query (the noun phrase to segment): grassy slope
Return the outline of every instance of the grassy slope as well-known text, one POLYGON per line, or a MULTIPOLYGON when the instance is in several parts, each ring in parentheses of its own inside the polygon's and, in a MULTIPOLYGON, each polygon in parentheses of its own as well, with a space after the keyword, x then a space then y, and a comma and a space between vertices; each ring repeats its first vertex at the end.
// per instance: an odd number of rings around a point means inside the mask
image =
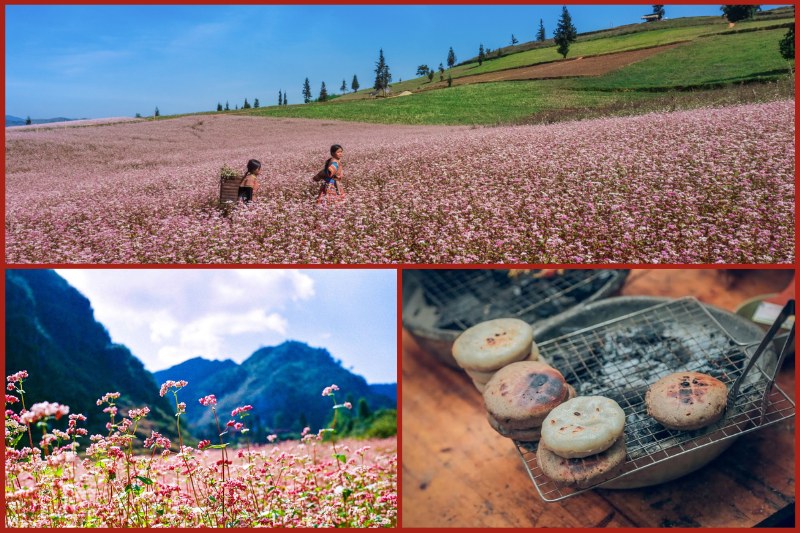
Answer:
POLYGON ((786 30, 766 30, 761 31, 728 35, 718 35, 696 40, 691 43, 665 52, 597 78, 575 80, 576 87, 614 89, 667 88, 730 83, 774 78, 787 72, 788 63, 778 54, 778 43, 785 34, 786 30))
POLYGON ((646 96, 588 90, 582 91, 567 91, 568 87, 564 80, 505 82, 456 86, 446 90, 430 91, 399 98, 344 101, 325 104, 314 103, 298 106, 263 108, 251 114, 276 117, 293 117, 404 124, 495 124, 513 122, 531 114, 557 109, 604 106, 624 100, 639 99, 646 96))
MULTIPOLYGON (((575 110, 588 110, 587 116, 594 116, 593 110, 604 110, 610 114, 625 113, 669 106, 690 107, 717 102, 733 103, 742 95, 684 95, 669 98, 665 103, 664 97, 653 93, 653 88, 664 91, 691 86, 714 86, 727 83, 784 77, 788 66, 778 53, 778 41, 785 35, 785 30, 766 30, 706 37, 599 77, 555 80, 537 80, 461 85, 446 89, 420 92, 409 96, 393 98, 348 100, 344 98, 331 102, 251 110, 250 114, 278 117, 293 117, 404 124, 491 124, 523 122, 540 115, 550 121, 562 116, 575 116, 575 110)), ((601 51, 602 40, 594 43, 601 51)))
MULTIPOLYGON (((694 40, 700 37, 718 34, 729 31, 727 22, 718 18, 703 17, 704 23, 700 26, 693 18, 677 26, 675 21, 667 21, 645 25, 639 25, 626 31, 618 32, 611 30, 607 32, 600 32, 581 37, 571 47, 567 59, 571 58, 641 49, 694 40)), ((461 64, 445 71, 445 77, 449 75, 454 78, 562 60, 551 40, 546 42, 546 46, 487 60, 480 66, 475 62, 461 64)), ((756 20, 737 23, 735 31, 746 31, 788 23, 794 19, 787 18, 775 20, 756 20)), ((392 89, 395 94, 405 90, 414 91, 424 88, 430 83, 427 78, 416 78, 392 84, 392 89)), ((369 98, 370 89, 342 96, 346 100, 369 98)), ((439 81, 439 75, 437 71, 433 81, 439 81)))

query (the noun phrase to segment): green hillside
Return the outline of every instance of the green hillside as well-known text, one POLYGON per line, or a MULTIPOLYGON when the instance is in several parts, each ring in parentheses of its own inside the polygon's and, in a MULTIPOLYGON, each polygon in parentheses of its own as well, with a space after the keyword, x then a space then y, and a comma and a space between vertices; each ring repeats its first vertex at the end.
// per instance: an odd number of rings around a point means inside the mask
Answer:
POLYGON ((773 80, 788 73, 788 64, 777 51, 777 44, 786 33, 786 29, 781 29, 724 35, 717 35, 696 40, 686 45, 672 49, 598 78, 580 80, 575 86, 610 89, 670 88, 691 86, 714 85, 763 80, 773 80))
POLYGON ((399 124, 489 125, 511 123, 533 123, 647 112, 651 110, 680 109, 763 101, 794 97, 793 61, 787 61, 779 54, 779 43, 794 20, 793 8, 781 8, 759 13, 754 20, 739 22, 732 29, 722 17, 696 17, 630 25, 582 34, 571 47, 566 61, 558 54, 552 41, 523 43, 513 47, 501 48, 499 58, 494 50, 481 66, 469 59, 444 73, 458 81, 451 87, 440 81, 438 71, 432 82, 424 77, 391 84, 392 97, 376 98, 369 96, 371 89, 339 96, 327 102, 244 110, 235 113, 274 117, 290 117, 399 124), (606 73, 580 72, 586 62, 572 60, 646 49, 654 52, 649 57, 620 60, 620 56, 610 56, 620 67, 601 69, 606 73), (538 70, 525 70, 523 80, 502 80, 534 65, 556 66, 565 72, 535 80, 538 70), (469 77, 492 72, 492 80, 469 77), (662 49, 654 49, 665 45, 678 45, 662 49))

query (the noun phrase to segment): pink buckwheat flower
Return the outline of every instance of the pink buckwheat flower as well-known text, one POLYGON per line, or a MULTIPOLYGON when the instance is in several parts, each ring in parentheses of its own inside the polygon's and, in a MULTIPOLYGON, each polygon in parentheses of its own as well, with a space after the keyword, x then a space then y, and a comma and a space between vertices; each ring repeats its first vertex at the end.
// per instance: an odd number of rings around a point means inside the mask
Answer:
POLYGON ((61 416, 68 414, 69 410, 68 406, 63 405, 53 402, 41 402, 32 405, 30 410, 21 415, 20 421, 25 424, 29 424, 34 423, 44 418, 52 416, 57 420, 61 418, 61 416))
POLYGON ((271 443, 275 441, 277 439, 277 435, 273 434, 267 436, 267 440, 271 443))
POLYGON ((128 412, 128 417, 132 419, 137 420, 142 418, 146 416, 150 411, 149 407, 146 406, 140 409, 130 409, 128 412))
POLYGON ((184 380, 176 381, 171 380, 167 380, 166 382, 161 385, 160 392, 160 396, 165 396, 170 389, 174 389, 179 390, 184 387, 188 385, 188 382, 184 380))
POLYGON ((347 409, 352 409, 352 404, 349 402, 344 402, 343 406, 347 409))
POLYGON ((217 404, 217 400, 215 396, 216 395, 211 394, 199 399, 199 403, 205 406, 214 406, 217 404))
POLYGON ((96 405, 100 406, 104 403, 112 403, 111 400, 115 400, 119 398, 121 394, 119 392, 115 392, 113 393, 109 392, 102 396, 102 398, 96 401, 96 405))
POLYGON ((244 412, 252 410, 254 408, 250 405, 246 405, 244 406, 235 408, 231 413, 232 417, 244 412))
POLYGON ((322 396, 330 396, 333 392, 334 391, 338 391, 339 389, 337 385, 333 384, 330 386, 325 388, 322 393, 322 396))
POLYGON ((203 450, 210 446, 211 444, 210 440, 203 440, 198 443, 198 448, 199 450, 203 450))
POLYGON ((10 383, 18 382, 28 378, 28 374, 26 370, 22 370, 18 372, 9 376, 7 376, 7 381, 10 383))

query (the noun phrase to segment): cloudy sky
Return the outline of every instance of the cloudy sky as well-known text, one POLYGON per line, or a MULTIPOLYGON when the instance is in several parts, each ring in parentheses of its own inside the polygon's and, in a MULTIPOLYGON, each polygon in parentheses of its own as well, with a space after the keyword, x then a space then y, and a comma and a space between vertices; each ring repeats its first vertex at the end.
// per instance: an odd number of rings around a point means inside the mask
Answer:
MULTIPOLYGON (((301 88, 308 77, 315 97, 324 81, 329 93, 338 93, 343 80, 349 85, 356 74, 362 88, 373 86, 375 63, 382 48, 394 81, 413 78, 420 63, 434 67, 446 60, 450 46, 460 61, 477 55, 479 44, 495 49, 509 45, 512 34, 521 42, 533 40, 541 19, 550 38, 561 14, 562 5, 323 5, 5 5, 5 51, 6 113, 24 118, 92 118, 118 116, 151 115, 157 105, 162 115, 215 110, 217 102, 241 106, 245 98, 259 98, 261 106, 275 105, 279 90, 288 94, 288 104, 302 104, 301 88)), ((642 15, 651 12, 651 5, 568 5, 569 11, 579 33, 639 22, 642 15)), ((721 16, 719 5, 666 5, 666 17, 721 16)))
POLYGON ((162 370, 198 355, 211 359, 232 359, 240 363, 260 347, 276 345, 286 340, 300 340, 312 346, 326 348, 348 368, 373 383, 395 382, 397 365, 396 274, 394 270, 309 269, 305 270, 250 269, 223 270, 215 269, 58 269, 58 273, 90 300, 97 320, 107 328, 114 342, 124 344, 152 371, 162 370))

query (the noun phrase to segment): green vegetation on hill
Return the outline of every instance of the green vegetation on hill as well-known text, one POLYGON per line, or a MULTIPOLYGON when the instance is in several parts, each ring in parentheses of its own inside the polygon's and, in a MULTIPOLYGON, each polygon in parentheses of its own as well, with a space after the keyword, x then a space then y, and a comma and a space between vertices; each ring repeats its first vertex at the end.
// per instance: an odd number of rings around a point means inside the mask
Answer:
MULTIPOLYGON (((642 49, 690 41, 706 36, 735 32, 734 34, 750 32, 755 30, 785 25, 793 22, 794 18, 784 18, 776 20, 757 20, 737 23, 732 31, 723 19, 714 19, 704 18, 703 25, 675 25, 676 21, 665 21, 637 26, 638 30, 633 29, 623 32, 607 32, 579 36, 577 42, 572 45, 567 59, 642 49)), ((479 66, 476 60, 458 65, 447 71, 454 79, 462 77, 551 62, 562 59, 551 39, 532 49, 488 59, 479 66)), ((413 90, 423 89, 431 84, 427 78, 420 77, 391 85, 395 93, 405 90, 413 90)), ((346 95, 344 99, 367 98, 369 93, 363 91, 357 94, 346 95)), ((438 74, 434 78, 434 82, 438 81, 438 74)))
POLYGON ((568 91, 569 86, 566 80, 532 80, 455 86, 446 90, 428 91, 398 98, 344 101, 329 105, 317 104, 279 108, 263 108, 252 114, 275 117, 293 117, 317 119, 332 119, 361 122, 376 122, 394 124, 467 124, 496 124, 513 122, 531 114, 547 110, 606 105, 622 100, 638 99, 646 96, 598 91, 568 91))
MULTIPOLYGON (((434 124, 465 125, 544 122, 707 106, 766 101, 777 98, 793 98, 795 82, 789 76, 795 63, 781 58, 779 43, 794 20, 792 8, 781 8, 758 14, 754 20, 739 22, 732 29, 722 17, 698 17, 637 24, 582 34, 570 48, 569 58, 588 57, 681 43, 675 47, 659 51, 652 56, 600 76, 482 83, 469 81, 444 88, 437 71, 432 82, 424 76, 391 85, 393 95, 410 90, 413 95, 393 98, 370 98, 367 91, 343 95, 334 102, 264 108, 247 112, 262 116, 344 120, 396 124, 434 124)), ((444 77, 457 78, 561 60, 551 39, 542 43, 526 43, 502 49, 501 57, 491 57, 480 65, 475 61, 465 62, 447 70, 444 77)))
MULTIPOLYGON (((786 30, 778 29, 715 35, 698 39, 599 77, 498 82, 454 86, 446 89, 417 92, 409 96, 384 99, 349 99, 343 97, 332 103, 264 108, 251 112, 263 116, 288 117, 402 124, 493 124, 536 121, 533 117, 542 116, 544 121, 554 121, 560 115, 567 119, 599 115, 596 111, 615 114, 679 107, 689 108, 721 102, 758 101, 772 98, 777 93, 790 98, 794 87, 786 77, 790 64, 779 55, 778 44, 786 30), (778 85, 743 91, 737 86, 744 82, 780 81, 778 85), (653 91, 666 92, 687 87, 696 88, 697 92, 665 96, 653 91)), ((602 40, 592 44, 598 48, 602 40)))
MULTIPOLYGON (((159 389, 151 373, 122 345, 113 344, 106 329, 95 321, 89 301, 52 270, 28 269, 6 271, 6 345, 5 362, 6 376, 25 369, 30 375, 24 384, 26 406, 41 402, 55 402, 69 406, 71 414, 81 413, 87 416, 86 422, 79 425, 88 429, 90 434, 109 434, 105 426, 109 418, 95 402, 108 392, 120 392, 118 423, 129 409, 147 406, 152 410, 139 427, 139 434, 149 436, 152 428, 170 437, 176 437, 173 405, 159 395, 159 389)), ((58 429, 66 430, 66 417, 54 424, 58 429)), ((88 445, 88 439, 83 439, 83 445, 88 445)), ((29 445, 26 438, 21 444, 29 445)), ((33 437, 38 443, 39 434, 33 437)))
POLYGON ((778 53, 778 43, 787 30, 781 29, 723 35, 717 35, 696 40, 683 46, 671 49, 603 76, 595 78, 576 79, 576 87, 612 89, 668 88, 707 85, 717 85, 758 80, 773 80, 788 73, 788 63, 778 53))

